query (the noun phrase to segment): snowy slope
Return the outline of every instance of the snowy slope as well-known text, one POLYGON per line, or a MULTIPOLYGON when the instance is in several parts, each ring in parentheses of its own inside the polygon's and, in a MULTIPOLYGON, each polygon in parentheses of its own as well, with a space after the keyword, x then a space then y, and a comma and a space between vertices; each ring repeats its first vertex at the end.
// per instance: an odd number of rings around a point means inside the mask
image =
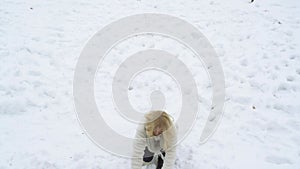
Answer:
MULTIPOLYGON (((117 65, 127 56, 139 50, 150 48, 164 49, 176 53, 180 53, 179 57, 187 64, 195 76, 201 98, 199 98, 199 116, 194 129, 178 148, 176 169, 238 169, 242 168, 275 169, 300 169, 300 54, 299 50, 300 40, 300 3, 295 0, 256 1, 252 3, 247 0, 207 1, 195 0, 191 1, 177 0, 168 1, 138 0, 85 1, 61 0, 44 1, 34 0, 25 1, 19 0, 1 0, 0 5, 0 163, 0 169, 13 168, 20 169, 43 168, 52 169, 56 168, 85 169, 130 169, 130 160, 114 156, 99 148, 85 135, 78 122, 73 103, 72 86, 75 65, 81 51, 88 39, 104 26, 122 17, 140 13, 151 12, 164 13, 182 18, 196 26, 210 41, 219 55, 224 70, 226 85, 226 105, 223 118, 216 133, 206 144, 200 145, 198 141, 211 103, 211 88, 209 80, 202 65, 193 59, 192 53, 180 44, 158 36, 143 36, 123 42, 110 53, 96 76, 95 94, 98 106, 105 112, 112 112, 109 93, 104 89, 109 86, 117 65)), ((150 107, 147 101, 150 89, 159 88, 166 93, 167 99, 166 108, 177 118, 178 89, 169 77, 152 72, 136 76, 130 96, 131 102, 136 109, 145 110, 150 107), (160 77, 160 82, 149 86, 143 86, 160 77)), ((112 128, 125 135, 133 135, 134 126, 125 126, 121 120, 111 124, 112 128)), ((110 122, 110 114, 104 114, 105 119, 110 122)))

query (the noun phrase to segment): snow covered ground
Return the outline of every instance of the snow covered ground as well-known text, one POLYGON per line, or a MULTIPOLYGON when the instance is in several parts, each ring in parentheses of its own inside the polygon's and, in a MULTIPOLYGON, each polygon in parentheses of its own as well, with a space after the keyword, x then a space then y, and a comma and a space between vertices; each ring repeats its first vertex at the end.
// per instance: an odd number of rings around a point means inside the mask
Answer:
MULTIPOLYGON (((112 112, 109 94, 104 88, 108 87, 120 58, 143 49, 154 48, 169 50, 180 55, 193 73, 199 89, 199 116, 196 124, 190 135, 178 147, 176 169, 249 169, 300 169, 300 51, 300 3, 295 0, 256 1, 252 3, 248 0, 206 1, 194 0, 188 1, 182 0, 162 1, 146 0, 113 0, 109 1, 59 0, 44 1, 36 0, 1 0, 0 5, 0 165, 0 169, 12 168, 41 169, 67 168, 74 169, 130 169, 130 161, 110 154, 99 148, 85 135, 78 122, 74 107, 72 85, 75 66, 81 51, 88 39, 104 26, 122 17, 146 12, 163 13, 179 17, 195 25, 211 42, 218 54, 224 70, 226 85, 226 105, 223 118, 216 132, 207 143, 200 145, 198 141, 211 103, 211 89, 210 82, 201 63, 193 60, 192 53, 176 42, 157 36, 142 36, 123 42, 112 51, 96 76, 95 94, 98 106, 106 112, 112 112)), ((155 72, 147 72, 136 77, 130 92, 130 101, 136 109, 145 110, 149 107, 147 100, 150 88, 158 88, 166 92, 167 100, 166 107, 175 117, 179 98, 177 87, 168 76, 160 75, 155 72), (158 83, 149 83, 158 78, 158 83)), ((134 135, 133 126, 127 127, 118 123, 111 123, 112 128, 125 135, 134 135)), ((103 115, 109 123, 110 114, 103 115)))

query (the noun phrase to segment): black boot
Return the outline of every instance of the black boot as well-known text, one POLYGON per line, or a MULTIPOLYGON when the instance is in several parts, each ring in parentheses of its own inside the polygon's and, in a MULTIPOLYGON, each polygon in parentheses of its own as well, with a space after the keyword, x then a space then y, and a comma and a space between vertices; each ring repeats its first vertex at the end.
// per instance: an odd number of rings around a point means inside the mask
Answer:
POLYGON ((154 153, 150 152, 148 148, 149 147, 145 147, 143 159, 144 162, 151 162, 154 156, 154 153))
MULTIPOLYGON (((163 166, 163 162, 164 162, 160 154, 158 157, 157 165, 156 169, 161 169, 163 166)), ((162 153, 165 158, 165 152, 162 152, 162 153)))

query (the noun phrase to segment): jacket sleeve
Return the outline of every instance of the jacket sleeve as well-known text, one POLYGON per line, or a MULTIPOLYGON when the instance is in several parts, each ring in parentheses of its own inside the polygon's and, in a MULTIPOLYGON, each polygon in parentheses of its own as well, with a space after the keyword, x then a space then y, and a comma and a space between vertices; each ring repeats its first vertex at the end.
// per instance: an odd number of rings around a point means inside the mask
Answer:
POLYGON ((171 148, 165 151, 166 154, 165 155, 164 161, 162 169, 173 169, 175 164, 176 156, 176 149, 177 145, 176 147, 177 141, 177 131, 178 127, 176 124, 175 128, 175 132, 176 134, 171 138, 169 138, 174 146, 171 148))
POLYGON ((139 125, 136 131, 134 143, 133 141, 133 154, 131 162, 131 168, 134 169, 142 169, 143 161, 143 156, 144 150, 146 146, 146 136, 144 128, 144 125, 139 125))

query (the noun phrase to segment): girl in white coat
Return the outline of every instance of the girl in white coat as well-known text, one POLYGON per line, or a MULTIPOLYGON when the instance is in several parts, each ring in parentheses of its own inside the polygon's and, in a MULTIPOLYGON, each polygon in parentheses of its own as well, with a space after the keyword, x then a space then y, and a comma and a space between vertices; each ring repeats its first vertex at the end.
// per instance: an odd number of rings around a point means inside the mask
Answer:
POLYGON ((133 156, 131 165, 133 169, 142 169, 142 165, 152 162, 157 157, 156 169, 173 169, 176 157, 177 130, 177 126, 173 122, 168 114, 164 111, 151 111, 145 115, 145 120, 144 124, 139 125, 136 131, 136 136, 133 147, 133 156))

